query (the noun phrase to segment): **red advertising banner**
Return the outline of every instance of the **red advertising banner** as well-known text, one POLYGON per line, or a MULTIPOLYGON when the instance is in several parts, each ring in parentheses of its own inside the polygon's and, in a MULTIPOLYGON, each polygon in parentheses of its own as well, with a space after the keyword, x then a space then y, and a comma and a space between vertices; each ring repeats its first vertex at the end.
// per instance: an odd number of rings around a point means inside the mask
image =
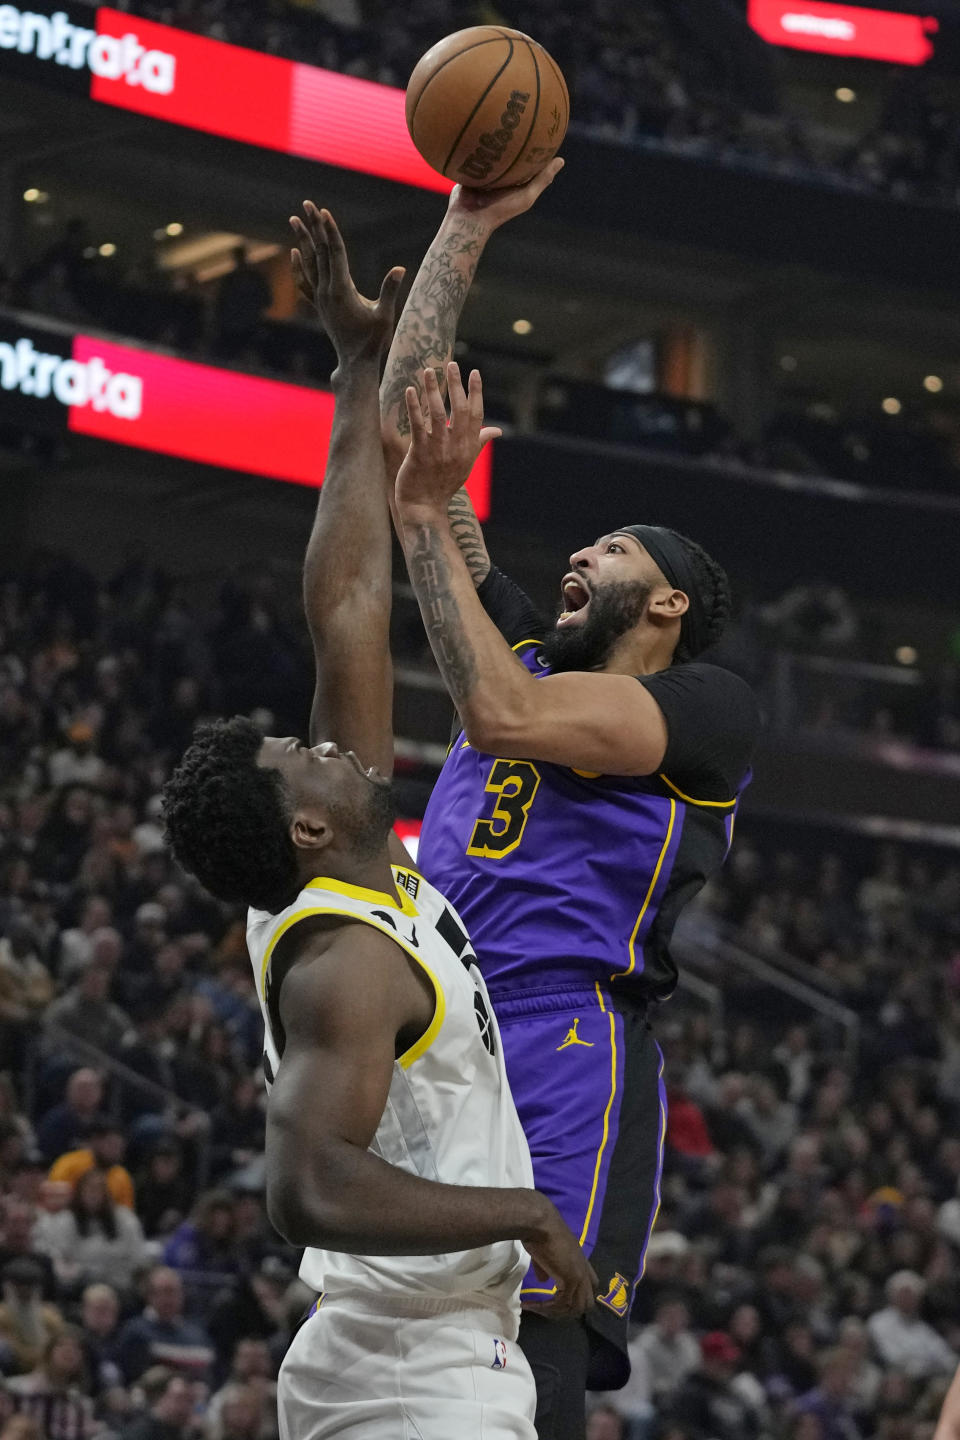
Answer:
MULTIPOLYGON (((74 432, 211 465, 316 487, 322 483, 334 411, 334 399, 330 393, 156 354, 78 334, 74 339, 70 358, 43 354, 26 339, 9 348, 11 384, 25 376, 24 393, 55 399, 69 408, 69 428, 74 432)), ((489 517, 492 458, 489 445, 481 454, 467 485, 480 520, 489 517)))
POLYGON ((406 847, 413 861, 416 862, 418 855, 418 848, 422 825, 422 821, 401 818, 396 821, 393 828, 395 832, 406 847))
POLYGON ((939 26, 936 18, 811 0, 807 3, 793 3, 789 0, 749 0, 748 19, 752 28, 767 42, 786 47, 916 66, 926 63, 933 56, 933 46, 929 36, 937 32, 939 26))
POLYGON ((96 38, 90 42, 91 97, 97 101, 231 139, 445 193, 452 189, 452 183, 430 168, 415 149, 405 125, 404 91, 245 49, 106 8, 96 11, 96 38))
POLYGON ((106 7, 89 10, 70 4, 54 7, 42 2, 28 7, 0 2, 0 64, 4 72, 87 95, 98 102, 253 145, 448 194, 453 184, 430 168, 415 149, 405 126, 404 91, 211 39, 106 7))

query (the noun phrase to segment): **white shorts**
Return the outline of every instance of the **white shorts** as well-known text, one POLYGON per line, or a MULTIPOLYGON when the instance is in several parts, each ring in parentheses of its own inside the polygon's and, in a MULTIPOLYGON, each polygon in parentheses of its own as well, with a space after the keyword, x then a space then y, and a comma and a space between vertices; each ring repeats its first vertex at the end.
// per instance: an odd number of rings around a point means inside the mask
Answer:
POLYGON ((519 1346, 500 1332, 514 1333, 515 1321, 494 1311, 443 1302, 425 1312, 414 1303, 400 1315, 353 1296, 327 1297, 296 1334, 280 1370, 278 1385, 279 1440, 454 1440, 537 1440, 533 1421, 537 1396, 532 1373, 519 1346))

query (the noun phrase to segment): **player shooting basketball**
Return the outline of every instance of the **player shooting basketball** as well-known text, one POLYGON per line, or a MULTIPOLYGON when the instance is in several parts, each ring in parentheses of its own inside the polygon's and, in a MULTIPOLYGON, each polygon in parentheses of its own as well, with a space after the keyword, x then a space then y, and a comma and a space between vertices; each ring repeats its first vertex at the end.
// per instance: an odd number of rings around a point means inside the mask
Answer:
POLYGON ((657 1209, 666 1118, 661 1054, 648 1025, 650 1006, 669 997, 678 977, 668 944, 679 911, 725 858, 759 725, 754 697, 741 679, 696 657, 718 639, 730 608, 726 575, 697 543, 657 525, 627 524, 576 551, 561 583, 561 614, 547 625, 523 592, 492 565, 463 484, 485 438, 479 377, 472 376, 466 394, 451 359, 456 322, 484 246, 496 227, 530 205, 560 169, 558 161, 519 191, 453 192, 445 220, 416 278, 391 349, 381 394, 388 473, 398 473, 394 501, 411 577, 435 657, 462 722, 427 809, 417 863, 463 913, 499 1016, 510 1082, 531 1150, 536 1184, 552 1197, 593 1261, 600 1280, 596 1305, 583 1320, 543 1318, 555 1291, 531 1272, 524 1284, 520 1340, 538 1383, 537 1427, 542 1440, 576 1440, 584 1434, 584 1389, 617 1389, 629 1376, 626 1324, 657 1209), (450 428, 440 385, 450 380, 450 428))
POLYGON ((267 1201, 272 1222, 292 1244, 306 1247, 300 1275, 324 1297, 291 1345, 278 1380, 282 1440, 318 1440, 330 1436, 393 1440, 402 1433, 437 1440, 484 1435, 494 1440, 533 1440, 533 1380, 515 1341, 525 1247, 560 1289, 563 1309, 575 1314, 589 1305, 596 1278, 554 1205, 532 1189, 529 1156, 505 1078, 499 1035, 467 937, 453 908, 417 874, 391 831, 392 691, 389 650, 390 544, 377 394, 380 357, 391 332, 399 272, 388 274, 376 305, 357 295, 333 218, 308 205, 293 263, 301 287, 316 306, 337 351, 336 410, 328 464, 304 567, 304 599, 318 667, 309 748, 294 739, 265 738, 243 717, 201 728, 164 792, 167 827, 177 856, 217 897, 250 905, 247 936, 265 1021, 264 1068, 268 1084, 267 1201))

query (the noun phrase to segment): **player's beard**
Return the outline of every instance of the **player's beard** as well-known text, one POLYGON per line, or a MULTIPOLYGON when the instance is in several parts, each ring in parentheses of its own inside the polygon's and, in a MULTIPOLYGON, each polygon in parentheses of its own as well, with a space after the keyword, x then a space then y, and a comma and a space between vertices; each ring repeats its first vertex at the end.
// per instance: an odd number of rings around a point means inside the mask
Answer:
POLYGON ((365 861, 374 857, 383 849, 396 818, 394 786, 388 781, 380 779, 366 781, 358 804, 349 808, 339 805, 331 805, 330 810, 335 829, 343 838, 357 860, 365 861))
POLYGON ((617 641, 641 621, 653 584, 642 580, 606 582, 592 589, 588 614, 581 624, 555 627, 544 640, 540 653, 543 660, 555 673, 601 669, 609 658, 617 641))

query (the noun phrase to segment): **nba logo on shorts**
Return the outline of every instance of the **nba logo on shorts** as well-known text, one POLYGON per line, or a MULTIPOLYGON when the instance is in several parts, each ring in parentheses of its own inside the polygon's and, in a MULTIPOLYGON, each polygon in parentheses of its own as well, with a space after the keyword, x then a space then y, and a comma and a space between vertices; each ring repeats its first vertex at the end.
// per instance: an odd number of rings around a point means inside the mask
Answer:
POLYGON ((507 1365, 507 1351, 506 1342, 496 1337, 493 1342, 494 1344, 494 1359, 490 1368, 499 1369, 504 1369, 507 1365))

